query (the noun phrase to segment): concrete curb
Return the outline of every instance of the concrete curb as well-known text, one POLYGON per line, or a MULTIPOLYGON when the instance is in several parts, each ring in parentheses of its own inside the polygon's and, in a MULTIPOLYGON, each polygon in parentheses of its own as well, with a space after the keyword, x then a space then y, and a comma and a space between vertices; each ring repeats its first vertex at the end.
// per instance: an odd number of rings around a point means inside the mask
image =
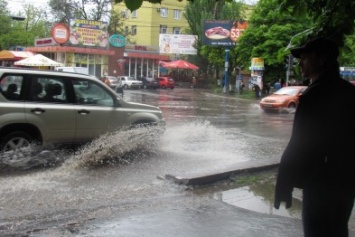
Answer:
POLYGON ((167 180, 172 180, 174 183, 182 185, 204 185, 219 181, 225 180, 231 177, 231 176, 245 172, 254 172, 266 170, 278 167, 279 163, 279 157, 275 157, 270 160, 266 161, 252 161, 237 163, 225 169, 217 171, 212 171, 201 173, 195 173, 179 175, 168 174, 164 175, 167 180))

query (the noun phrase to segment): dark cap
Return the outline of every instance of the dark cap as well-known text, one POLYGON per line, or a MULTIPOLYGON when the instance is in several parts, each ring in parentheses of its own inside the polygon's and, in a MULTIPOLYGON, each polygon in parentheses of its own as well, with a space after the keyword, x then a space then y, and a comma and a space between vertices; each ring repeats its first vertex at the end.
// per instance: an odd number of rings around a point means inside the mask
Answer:
POLYGON ((328 58, 333 58, 336 60, 339 55, 339 50, 338 46, 335 41, 332 40, 327 38, 316 38, 307 42, 305 45, 291 49, 291 54, 296 58, 300 58, 302 53, 309 52, 314 52, 320 55, 324 56, 328 58))

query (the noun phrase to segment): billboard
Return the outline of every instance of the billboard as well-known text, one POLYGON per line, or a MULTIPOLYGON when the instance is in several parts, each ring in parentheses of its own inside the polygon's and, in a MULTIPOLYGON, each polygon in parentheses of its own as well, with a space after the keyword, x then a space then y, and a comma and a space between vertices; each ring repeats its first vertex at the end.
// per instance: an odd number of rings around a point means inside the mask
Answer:
POLYGON ((198 36, 194 35, 190 35, 172 34, 159 34, 159 53, 166 54, 185 54, 196 55, 197 53, 197 49, 193 47, 198 36))
POLYGON ((215 46, 234 46, 239 38, 247 27, 247 21, 227 20, 204 20, 203 27, 202 45, 215 46))
POLYGON ((69 44, 77 46, 84 46, 103 47, 107 47, 109 42, 108 41, 109 36, 107 31, 108 27, 108 23, 107 22, 87 20, 77 19, 70 19, 70 33, 69 44))

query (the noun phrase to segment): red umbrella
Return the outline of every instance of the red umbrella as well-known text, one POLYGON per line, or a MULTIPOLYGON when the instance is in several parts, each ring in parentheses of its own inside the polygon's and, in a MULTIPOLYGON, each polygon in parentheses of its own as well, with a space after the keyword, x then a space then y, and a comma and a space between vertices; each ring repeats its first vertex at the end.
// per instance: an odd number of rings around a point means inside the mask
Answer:
POLYGON ((199 68, 199 67, 193 64, 183 60, 175 60, 177 61, 167 62, 160 62, 160 65, 165 68, 185 69, 198 70, 199 68))

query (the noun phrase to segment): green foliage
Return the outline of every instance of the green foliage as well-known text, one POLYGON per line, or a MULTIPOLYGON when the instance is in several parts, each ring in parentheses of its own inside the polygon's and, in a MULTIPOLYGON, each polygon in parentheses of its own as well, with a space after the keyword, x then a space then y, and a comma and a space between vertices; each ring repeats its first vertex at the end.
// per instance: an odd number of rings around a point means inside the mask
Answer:
MULTIPOLYGON (((225 47, 216 47, 206 46, 202 45, 202 39, 204 32, 202 32, 203 26, 203 21, 207 19, 220 19, 225 20, 242 19, 242 14, 243 4, 234 2, 228 3, 224 1, 196 0, 193 1, 186 5, 185 11, 185 15, 184 15, 188 22, 189 26, 191 30, 190 34, 198 35, 198 41, 196 45, 199 55, 202 59, 199 65, 201 70, 211 72, 211 70, 219 71, 224 71, 225 53, 225 47), (196 9, 200 9, 197 12, 196 9)), ((234 68, 235 56, 231 51, 230 56, 230 64, 231 68, 234 68)))
POLYGON ((344 41, 346 35, 350 35, 354 32, 355 20, 355 16, 354 12, 355 6, 355 0, 286 0, 277 0, 277 3, 280 4, 280 9, 283 11, 287 11, 292 8, 292 14, 303 14, 303 12, 307 12, 309 16, 314 23, 315 27, 311 34, 304 37, 304 41, 305 40, 312 37, 323 36, 329 37, 334 39, 339 42, 340 45, 343 45, 344 41))
MULTIPOLYGON (((104 17, 109 17, 111 12, 110 8, 112 1, 110 0, 64 0, 60 1, 56 0, 49 0, 48 4, 50 8, 51 12, 54 17, 54 21, 69 24, 70 17, 71 18, 84 19, 89 20, 102 21, 104 17), (92 8, 85 8, 86 4, 91 4, 92 8)), ((135 2, 137 1, 132 1, 135 2)))
MULTIPOLYGON (((33 6, 29 4, 25 6, 25 13, 26 19, 23 21, 17 21, 13 20, 7 15, 0 15, 0 45, 1 49, 8 49, 12 46, 32 46, 35 38, 40 38, 48 36, 50 31, 50 25, 45 21, 43 16, 43 12, 33 6)), ((9 12, 5 10, 5 14, 9 14, 9 12)))
POLYGON ((279 6, 276 0, 259 0, 254 11, 251 15, 248 28, 241 37, 238 45, 236 49, 237 61, 237 65, 240 65, 243 69, 248 69, 251 63, 251 58, 258 57, 263 58, 264 60, 266 70, 264 76, 265 82, 271 82, 279 77, 284 77, 285 73, 285 69, 283 61, 285 55, 289 54, 287 47, 290 42, 296 41, 296 37, 293 39, 292 37, 298 33, 310 28, 311 27, 310 22, 306 15, 293 16, 291 10, 286 8, 283 13, 279 12, 279 6))
POLYGON ((339 59, 339 62, 341 66, 351 67, 355 67, 355 33, 351 34, 353 35, 347 36, 346 36, 345 40, 345 44, 343 48, 342 53, 339 59))

